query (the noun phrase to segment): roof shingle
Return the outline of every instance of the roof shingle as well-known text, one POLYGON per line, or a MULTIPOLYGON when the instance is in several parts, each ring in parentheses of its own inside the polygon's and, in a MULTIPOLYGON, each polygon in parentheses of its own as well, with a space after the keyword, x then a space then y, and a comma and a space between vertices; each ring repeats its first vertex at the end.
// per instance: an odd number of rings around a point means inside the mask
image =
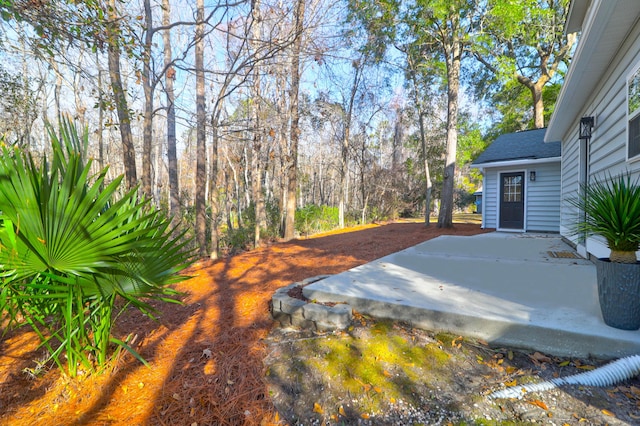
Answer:
POLYGON ((545 128, 512 133, 501 135, 478 156, 472 165, 476 166, 491 163, 516 160, 552 158, 561 156, 561 145, 560 141, 544 143, 545 128))

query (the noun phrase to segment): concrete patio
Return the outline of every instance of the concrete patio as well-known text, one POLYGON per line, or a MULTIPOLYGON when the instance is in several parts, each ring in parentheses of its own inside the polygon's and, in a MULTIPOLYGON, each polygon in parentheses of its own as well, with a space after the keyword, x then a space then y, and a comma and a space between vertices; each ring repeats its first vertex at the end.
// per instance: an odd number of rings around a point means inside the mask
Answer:
POLYGON ((483 339, 492 344, 529 349, 562 356, 613 358, 640 353, 640 331, 623 331, 605 325, 601 317, 596 286, 596 273, 594 264, 577 256, 573 248, 553 234, 518 234, 494 232, 470 237, 442 236, 304 287, 304 296, 322 302, 347 302, 358 312, 375 317, 405 321, 416 327, 483 339))

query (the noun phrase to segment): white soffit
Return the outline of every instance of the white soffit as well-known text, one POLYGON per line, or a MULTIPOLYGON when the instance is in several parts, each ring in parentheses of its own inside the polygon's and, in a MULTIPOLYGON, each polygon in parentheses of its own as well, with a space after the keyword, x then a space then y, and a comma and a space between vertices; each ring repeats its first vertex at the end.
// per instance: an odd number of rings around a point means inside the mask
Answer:
POLYGON ((582 27, 584 19, 591 2, 591 0, 572 0, 570 6, 566 24, 564 30, 565 34, 569 34, 580 31, 582 27))

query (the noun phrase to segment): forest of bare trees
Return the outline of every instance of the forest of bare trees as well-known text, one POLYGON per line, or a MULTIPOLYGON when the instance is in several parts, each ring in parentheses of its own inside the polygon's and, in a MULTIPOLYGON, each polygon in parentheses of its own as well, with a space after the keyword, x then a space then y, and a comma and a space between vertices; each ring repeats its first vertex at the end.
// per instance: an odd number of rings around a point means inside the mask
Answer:
POLYGON ((561 32, 568 1, 539 0, 526 3, 541 24, 536 36, 506 25, 516 10, 493 7, 495 3, 464 0, 423 3, 328 0, 216 0, 101 0, 44 2, 0 0, 0 135, 4 141, 38 153, 48 149, 45 123, 56 125, 63 115, 89 130, 89 150, 99 167, 109 165, 109 178, 123 174, 128 187, 140 186, 143 195, 170 212, 177 224, 190 229, 200 256, 215 258, 230 251, 258 245, 266 239, 291 238, 327 227, 406 216, 427 217, 439 213, 438 226, 451 226, 452 211, 470 209, 471 194, 479 188, 481 177, 470 173, 467 162, 500 132, 544 126, 541 108, 548 114, 552 101, 541 107, 544 87, 558 87, 575 39, 561 32), (518 42, 501 44, 503 34, 509 34, 518 42), (531 91, 536 108, 526 96, 531 91))

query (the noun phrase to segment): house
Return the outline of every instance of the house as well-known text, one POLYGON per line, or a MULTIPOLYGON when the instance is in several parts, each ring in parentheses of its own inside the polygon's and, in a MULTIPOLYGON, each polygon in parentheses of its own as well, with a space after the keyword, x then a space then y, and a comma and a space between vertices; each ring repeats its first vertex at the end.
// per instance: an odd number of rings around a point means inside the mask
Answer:
POLYGON ((483 175, 482 218, 482 227, 508 231, 523 231, 559 232, 560 220, 560 190, 561 146, 560 142, 544 143, 545 129, 537 129, 501 135, 473 162, 471 167, 478 168, 483 175))
POLYGON ((577 220, 579 214, 566 200, 576 196, 582 185, 587 185, 595 179, 628 172, 637 177, 640 171, 640 0, 573 0, 565 26, 566 33, 581 31, 575 53, 567 73, 545 136, 545 141, 560 140, 562 145, 560 233, 576 245, 578 252, 584 256, 608 257, 609 252, 604 240, 598 237, 592 237, 585 240, 571 233, 571 224, 577 220))
POLYGON ((473 193, 474 199, 475 209, 474 213, 479 214, 483 213, 482 212, 482 190, 480 189, 473 193))

